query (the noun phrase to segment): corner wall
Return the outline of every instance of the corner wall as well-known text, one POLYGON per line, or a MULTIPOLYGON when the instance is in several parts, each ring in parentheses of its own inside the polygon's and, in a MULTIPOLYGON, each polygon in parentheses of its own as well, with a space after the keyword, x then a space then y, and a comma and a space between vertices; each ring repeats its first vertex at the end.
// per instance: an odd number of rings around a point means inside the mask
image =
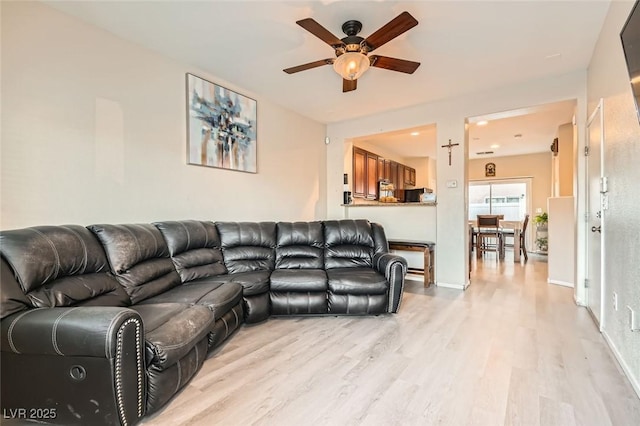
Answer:
POLYGON ((5 229, 36 225, 69 223, 88 224, 101 222, 122 223, 180 219, 232 220, 303 220, 324 219, 326 212, 325 126, 287 110, 203 71, 171 60, 37 2, 2 2, 1 30, 2 50, 1 209, 0 228, 5 229), (186 112, 185 75, 187 71, 255 99, 258 103, 258 174, 186 165, 186 112))
POLYGON ((604 289, 602 296, 604 302, 603 333, 640 396, 640 331, 630 332, 628 306, 635 310, 636 315, 640 315, 640 264, 638 261, 640 226, 638 219, 638 183, 640 179, 640 126, 636 112, 619 35, 633 5, 631 1, 612 2, 588 69, 588 96, 589 114, 594 110, 600 98, 603 98, 604 124, 604 175, 609 178, 609 209, 603 211, 604 248, 604 289), (618 311, 612 307, 613 291, 618 294, 618 311))

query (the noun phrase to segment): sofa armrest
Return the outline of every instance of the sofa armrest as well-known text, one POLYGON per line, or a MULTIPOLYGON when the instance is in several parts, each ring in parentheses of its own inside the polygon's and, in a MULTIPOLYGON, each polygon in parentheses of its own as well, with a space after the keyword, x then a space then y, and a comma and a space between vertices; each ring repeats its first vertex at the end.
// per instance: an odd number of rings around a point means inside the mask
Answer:
POLYGON ((141 319, 135 311, 127 308, 117 307, 69 307, 67 308, 44 308, 28 310, 5 318, 1 323, 0 338, 0 344, 2 351, 23 354, 102 357, 111 359, 115 356, 119 337, 118 333, 123 327, 132 322, 141 324, 141 319))
POLYGON ((373 259, 374 267, 379 273, 383 274, 389 283, 389 299, 388 312, 395 313, 399 310, 404 288, 404 281, 407 270, 407 261, 401 256, 389 253, 377 253, 373 259))
POLYGON ((63 424, 76 424, 81 417, 84 424, 136 424, 144 414, 146 399, 146 384, 143 325, 140 315, 132 309, 118 307, 70 307, 32 309, 11 315, 0 322, 1 367, 2 378, 1 401, 3 412, 47 414, 46 418, 32 419, 63 424))

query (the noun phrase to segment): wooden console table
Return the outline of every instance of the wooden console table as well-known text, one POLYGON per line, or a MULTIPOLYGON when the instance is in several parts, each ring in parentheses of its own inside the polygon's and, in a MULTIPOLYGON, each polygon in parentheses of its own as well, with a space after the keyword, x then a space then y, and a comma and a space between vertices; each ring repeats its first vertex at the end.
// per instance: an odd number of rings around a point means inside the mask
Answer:
MULTIPOLYGON (((418 251, 424 253, 424 269, 421 270, 424 277, 424 286, 428 287, 435 282, 434 270, 435 262, 435 243, 428 241, 406 240, 388 240, 389 248, 394 250, 405 251, 418 251)), ((417 268, 410 268, 411 272, 417 268)))

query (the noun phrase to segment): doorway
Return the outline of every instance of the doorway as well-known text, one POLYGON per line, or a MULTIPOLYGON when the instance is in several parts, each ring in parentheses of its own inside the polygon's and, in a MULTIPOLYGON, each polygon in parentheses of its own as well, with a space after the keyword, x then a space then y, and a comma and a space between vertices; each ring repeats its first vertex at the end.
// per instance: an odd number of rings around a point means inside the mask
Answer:
MULTIPOLYGON (((527 213, 531 216, 531 178, 516 178, 505 180, 488 180, 470 181, 468 189, 469 211, 468 220, 475 220, 477 215, 492 214, 503 216, 503 220, 510 221, 522 221, 527 213)), ((527 232, 525 246, 530 249, 532 246, 531 232, 527 232)))

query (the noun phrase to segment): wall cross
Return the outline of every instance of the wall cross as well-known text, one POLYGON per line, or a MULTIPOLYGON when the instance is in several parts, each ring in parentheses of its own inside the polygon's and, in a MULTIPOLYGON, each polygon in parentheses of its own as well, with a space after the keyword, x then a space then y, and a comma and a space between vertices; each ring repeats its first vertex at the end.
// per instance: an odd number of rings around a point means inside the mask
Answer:
POLYGON ((451 160, 452 148, 459 145, 459 143, 452 144, 452 143, 451 139, 449 139, 449 143, 447 145, 443 145, 440 147, 447 148, 448 148, 449 164, 450 167, 451 165, 451 160))

